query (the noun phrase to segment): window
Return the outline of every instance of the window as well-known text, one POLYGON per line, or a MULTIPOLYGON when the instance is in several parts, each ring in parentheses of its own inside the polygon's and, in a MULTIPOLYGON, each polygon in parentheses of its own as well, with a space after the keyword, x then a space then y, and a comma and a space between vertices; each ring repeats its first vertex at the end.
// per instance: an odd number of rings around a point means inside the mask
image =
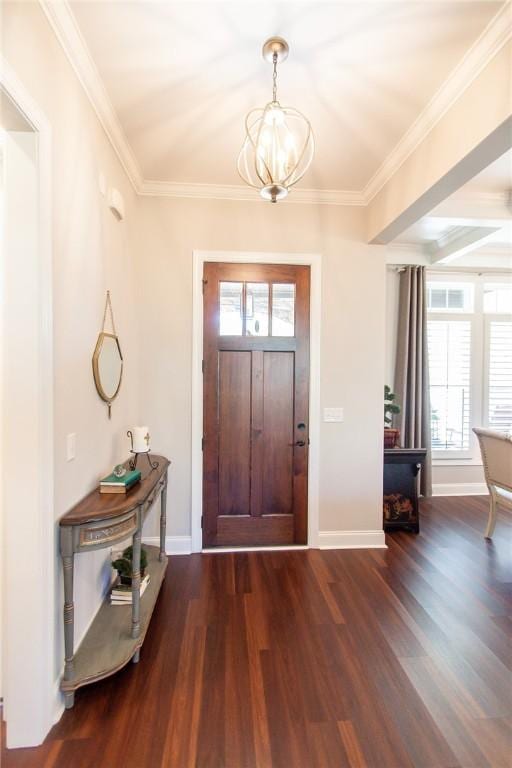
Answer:
POLYGON ((243 283, 239 282, 220 282, 220 324, 219 331, 220 335, 242 335, 243 319, 242 309, 243 305, 243 283))
POLYGON ((436 282, 428 284, 427 289, 427 306, 429 312, 470 312, 473 308, 473 285, 470 283, 446 283, 436 282))
POLYGON ((483 308, 485 313, 510 313, 512 310, 512 284, 504 283, 498 284, 486 283, 484 286, 484 306, 483 308))
POLYGON ((295 333, 295 283, 279 283, 237 282, 221 281, 219 288, 219 335, 224 336, 268 336, 277 337, 281 336, 293 337, 295 333))
POLYGON ((488 358, 486 410, 486 420, 489 428, 506 432, 512 429, 512 321, 491 319, 488 323, 486 337, 488 352, 488 358))
POLYGON ((278 336, 294 336, 295 312, 295 285, 287 283, 275 283, 272 287, 272 321, 273 335, 278 336))
POLYGON ((471 428, 476 425, 507 432, 512 429, 512 283, 502 278, 495 278, 491 281, 480 275, 464 275, 460 273, 451 278, 446 275, 430 274, 427 283, 428 352, 429 356, 432 446, 434 458, 475 460, 479 462, 479 455, 471 428))
POLYGON ((246 335, 255 336, 268 336, 269 287, 268 283, 252 283, 248 282, 246 285, 246 335))
POLYGON ((451 450, 464 451, 469 449, 470 415, 470 366, 471 344, 471 323, 466 320, 430 320, 428 326, 429 366, 430 384, 432 448, 436 450, 451 450))

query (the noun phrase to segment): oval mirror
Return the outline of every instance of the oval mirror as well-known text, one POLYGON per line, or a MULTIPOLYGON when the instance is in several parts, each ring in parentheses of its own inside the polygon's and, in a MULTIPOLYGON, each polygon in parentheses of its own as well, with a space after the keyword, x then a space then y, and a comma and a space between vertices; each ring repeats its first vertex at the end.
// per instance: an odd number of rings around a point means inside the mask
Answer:
POLYGON ((96 388, 100 397, 110 405, 113 399, 117 396, 121 384, 123 367, 123 359, 118 339, 116 335, 103 332, 99 334, 93 357, 93 371, 96 388))

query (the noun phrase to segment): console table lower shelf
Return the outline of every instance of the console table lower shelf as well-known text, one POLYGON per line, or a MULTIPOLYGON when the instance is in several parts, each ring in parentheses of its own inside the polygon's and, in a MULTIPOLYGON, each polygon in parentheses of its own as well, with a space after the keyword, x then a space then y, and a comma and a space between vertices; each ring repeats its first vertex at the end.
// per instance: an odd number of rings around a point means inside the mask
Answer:
POLYGON ((73 658, 73 677, 61 681, 61 690, 68 696, 81 687, 112 675, 132 660, 137 663, 138 658, 167 567, 167 557, 159 558, 159 547, 145 546, 148 559, 147 569, 150 576, 150 581, 140 601, 140 635, 136 638, 132 638, 132 605, 121 606, 111 605, 107 597, 102 605, 88 631, 73 658))

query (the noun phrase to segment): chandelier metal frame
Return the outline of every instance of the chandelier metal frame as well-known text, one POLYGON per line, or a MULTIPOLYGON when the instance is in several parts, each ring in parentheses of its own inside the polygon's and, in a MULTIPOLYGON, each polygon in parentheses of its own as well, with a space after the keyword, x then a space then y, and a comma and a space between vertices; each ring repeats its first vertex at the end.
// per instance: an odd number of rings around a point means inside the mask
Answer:
POLYGON ((281 105, 277 97, 277 65, 287 59, 289 52, 288 43, 281 37, 272 37, 265 42, 262 50, 263 58, 273 64, 272 85, 272 100, 263 107, 250 110, 245 119, 246 137, 238 157, 237 166, 238 172, 243 181, 252 187, 259 190, 262 197, 274 203, 287 196, 289 189, 301 179, 308 170, 314 155, 314 136, 310 122, 298 109, 281 105), (278 123, 287 134, 291 148, 283 149, 279 139, 279 132, 273 123, 278 123), (267 157, 264 140, 266 133, 271 133, 272 154, 267 157), (298 135, 303 134, 299 150, 295 152, 294 134, 293 127, 298 135), (292 163, 289 159, 291 154, 295 155, 292 163))

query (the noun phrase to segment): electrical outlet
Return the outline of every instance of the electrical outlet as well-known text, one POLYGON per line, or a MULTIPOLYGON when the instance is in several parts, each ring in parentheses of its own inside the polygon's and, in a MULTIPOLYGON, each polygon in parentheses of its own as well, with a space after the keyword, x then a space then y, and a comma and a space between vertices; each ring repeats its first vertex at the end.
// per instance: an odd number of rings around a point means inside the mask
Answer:
POLYGON ((76 455, 76 433, 71 433, 67 435, 66 448, 67 462, 71 461, 75 459, 76 455))
POLYGON ((328 407, 324 409, 324 416, 323 418, 324 422, 343 422, 344 418, 343 408, 337 407, 328 407))

